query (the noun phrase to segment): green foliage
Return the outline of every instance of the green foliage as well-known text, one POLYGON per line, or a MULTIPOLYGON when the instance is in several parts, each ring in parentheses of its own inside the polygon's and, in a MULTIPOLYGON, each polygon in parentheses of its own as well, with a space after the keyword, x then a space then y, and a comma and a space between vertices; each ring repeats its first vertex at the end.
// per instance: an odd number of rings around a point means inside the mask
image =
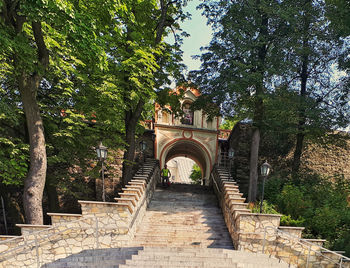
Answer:
POLYGON ((305 233, 310 237, 319 238, 321 237, 328 240, 331 248, 339 250, 346 250, 346 255, 350 255, 349 249, 348 230, 350 230, 350 213, 346 199, 350 192, 350 182, 342 176, 335 176, 331 178, 325 178, 312 174, 303 173, 305 174, 297 180, 292 182, 281 178, 274 178, 266 182, 266 199, 273 204, 279 212, 285 215, 281 219, 282 225, 301 226, 306 226, 305 233))
POLYGON ((305 188, 301 186, 299 187, 294 187, 296 186, 291 184, 287 184, 282 188, 282 192, 279 195, 277 200, 278 204, 278 207, 287 214, 292 216, 293 218, 297 218, 301 213, 305 209, 308 207, 307 200, 304 199, 305 193, 306 192, 305 188))
POLYGON ((221 124, 220 127, 220 129, 223 129, 232 130, 235 125, 235 124, 239 122, 240 121, 234 118, 225 118, 221 124))
POLYGON ((298 217, 297 219, 293 219, 290 215, 282 215, 280 221, 281 226, 294 226, 299 227, 304 225, 305 219, 298 217))
MULTIPOLYGON (((276 209, 274 205, 265 200, 263 202, 262 213, 269 214, 279 214, 276 209)), ((251 207, 253 213, 260 213, 260 208, 261 202, 257 202, 252 204, 254 205, 251 207)))
POLYGON ((197 164, 194 164, 192 170, 191 175, 190 173, 191 184, 199 184, 197 185, 201 184, 202 180, 202 172, 200 168, 197 164))

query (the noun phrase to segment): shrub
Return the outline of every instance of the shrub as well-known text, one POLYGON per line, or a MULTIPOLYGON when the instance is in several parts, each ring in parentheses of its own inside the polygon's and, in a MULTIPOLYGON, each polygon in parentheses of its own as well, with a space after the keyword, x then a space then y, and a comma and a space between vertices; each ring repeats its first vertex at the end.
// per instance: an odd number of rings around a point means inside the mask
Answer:
POLYGON ((200 167, 196 164, 194 164, 192 169, 192 173, 190 174, 191 184, 201 184, 202 178, 202 173, 200 167))

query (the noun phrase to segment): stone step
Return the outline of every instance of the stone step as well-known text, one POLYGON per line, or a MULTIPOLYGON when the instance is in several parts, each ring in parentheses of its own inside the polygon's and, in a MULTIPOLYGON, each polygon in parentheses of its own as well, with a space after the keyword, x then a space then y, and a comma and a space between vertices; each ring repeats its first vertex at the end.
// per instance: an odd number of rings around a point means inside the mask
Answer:
POLYGON ((144 225, 138 229, 138 233, 142 233, 146 229, 152 232, 163 232, 165 231, 173 233, 180 232, 203 232, 207 233, 212 232, 218 232, 222 231, 226 232, 228 227, 224 226, 186 226, 180 225, 176 226, 172 226, 172 228, 169 228, 169 226, 159 225, 155 227, 151 225, 144 225))
POLYGON ((215 240, 216 241, 228 242, 232 243, 230 236, 226 235, 215 234, 209 234, 205 235, 197 233, 197 234, 190 235, 186 235, 176 234, 175 235, 169 234, 155 234, 151 235, 149 234, 137 234, 134 238, 135 240, 144 241, 167 241, 171 242, 172 241, 176 242, 197 241, 207 241, 211 242, 215 240))
MULTIPOLYGON (((201 255, 199 251, 197 254, 181 254, 177 255, 173 254, 164 254, 162 255, 158 254, 156 255, 144 254, 140 254, 132 256, 131 260, 127 260, 126 263, 130 263, 134 261, 146 261, 155 262, 160 260, 172 262, 173 263, 186 261, 197 262, 204 262, 207 264, 209 263, 221 265, 224 264, 232 264, 238 262, 247 262, 247 256, 237 254, 234 259, 225 254, 214 254, 202 253, 201 255)), ((249 263, 264 264, 276 264, 279 262, 275 259, 269 259, 267 256, 263 257, 252 256, 248 256, 252 258, 249 261, 249 263)))

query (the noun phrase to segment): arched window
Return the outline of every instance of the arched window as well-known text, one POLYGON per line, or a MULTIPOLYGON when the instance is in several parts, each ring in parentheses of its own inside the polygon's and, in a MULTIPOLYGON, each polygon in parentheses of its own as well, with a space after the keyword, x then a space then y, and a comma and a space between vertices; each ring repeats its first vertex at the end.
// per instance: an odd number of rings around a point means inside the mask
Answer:
POLYGON ((194 113, 191 109, 191 103, 187 102, 186 101, 183 105, 182 109, 184 113, 183 118, 182 116, 181 123, 184 124, 189 125, 193 125, 194 117, 194 113))

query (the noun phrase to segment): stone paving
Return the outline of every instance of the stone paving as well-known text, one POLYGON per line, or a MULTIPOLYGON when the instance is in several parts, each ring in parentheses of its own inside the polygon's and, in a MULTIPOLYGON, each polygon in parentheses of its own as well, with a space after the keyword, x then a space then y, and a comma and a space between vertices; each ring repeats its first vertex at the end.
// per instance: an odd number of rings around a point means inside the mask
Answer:
POLYGON ((181 184, 173 184, 168 188, 164 189, 160 187, 156 189, 152 200, 141 224, 131 245, 187 247, 200 247, 223 248, 233 249, 233 244, 227 229, 215 195, 213 194, 212 190, 204 186, 200 186, 181 184))

